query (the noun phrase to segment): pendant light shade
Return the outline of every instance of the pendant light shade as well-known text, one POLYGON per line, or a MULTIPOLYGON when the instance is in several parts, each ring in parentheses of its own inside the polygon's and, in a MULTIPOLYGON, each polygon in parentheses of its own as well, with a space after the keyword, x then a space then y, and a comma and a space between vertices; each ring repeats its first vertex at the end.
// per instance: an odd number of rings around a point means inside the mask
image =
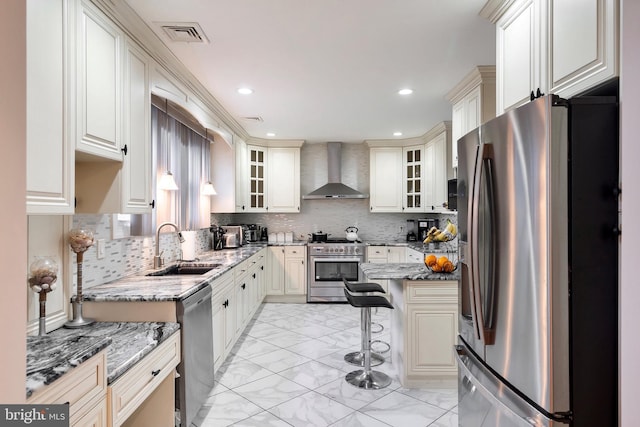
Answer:
POLYGON ((167 171, 162 175, 158 184, 158 188, 162 190, 175 191, 179 189, 171 172, 167 171))
POLYGON ((201 193, 206 196, 217 195, 217 193, 215 189, 210 181, 209 181, 203 185, 201 193))

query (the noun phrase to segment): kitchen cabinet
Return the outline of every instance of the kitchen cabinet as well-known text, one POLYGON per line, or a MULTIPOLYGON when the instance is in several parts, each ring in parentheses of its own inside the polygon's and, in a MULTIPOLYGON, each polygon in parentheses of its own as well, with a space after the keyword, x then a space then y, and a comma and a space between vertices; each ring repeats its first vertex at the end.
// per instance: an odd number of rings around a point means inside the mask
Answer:
POLYGON ((178 331, 167 339, 108 387, 108 400, 109 404, 108 425, 112 427, 144 425, 170 425, 174 420, 174 407, 166 403, 174 401, 174 390, 175 370, 180 360, 180 332, 178 331))
POLYGON ((495 117, 496 111, 496 85, 495 66, 477 66, 454 87, 445 97, 452 103, 451 144, 451 166, 457 169, 457 143, 458 139, 485 122, 495 117))
POLYGON ((267 284, 266 289, 267 301, 274 302, 305 302, 307 270, 306 259, 306 246, 299 246, 270 246, 267 261, 268 265, 267 284))
POLYGON ((73 52, 75 47, 75 11, 74 2, 70 0, 28 0, 26 4, 26 26, 27 30, 26 69, 27 108, 26 173, 27 190, 26 194, 27 214, 64 214, 69 215, 74 213, 75 112, 74 107, 75 103, 73 85, 75 73, 73 52))
MULTIPOLYGON (((388 262, 388 248, 385 246, 368 246, 367 249, 366 262, 371 263, 376 263, 383 264, 388 262)), ((381 285, 386 292, 388 292, 389 286, 389 280, 376 280, 375 282, 381 285)))
POLYGON ((247 192, 248 188, 248 161, 247 144, 241 140, 235 140, 235 153, 236 157, 234 163, 236 167, 235 175, 236 179, 235 186, 235 212, 244 212, 248 205, 248 196, 247 192))
POLYGON ((403 183, 404 187, 403 192, 403 212, 424 212, 424 187, 423 183, 424 179, 424 146, 419 146, 403 147, 403 183))
POLYGON ((531 92, 552 93, 568 99, 619 74, 619 24, 619 0, 579 0, 571 3, 548 0, 506 0, 501 2, 488 2, 480 14, 496 24, 497 115, 530 101, 531 92))
POLYGON ((269 212, 300 212, 300 149, 288 147, 270 147, 268 150, 268 160, 267 181, 268 185, 267 198, 267 208, 269 212))
POLYGON ((101 158, 121 162, 123 153, 122 148, 122 62, 123 34, 107 17, 88 1, 80 1, 78 10, 77 57, 77 133, 77 151, 101 158))
POLYGON ((248 171, 247 144, 241 139, 233 138, 233 145, 217 134, 214 135, 210 150, 211 180, 214 184, 217 194, 211 197, 211 212, 216 213, 240 213, 247 211, 248 171))
POLYGON ((267 199, 266 194, 267 190, 266 183, 266 164, 267 156, 265 147, 251 146, 247 146, 248 158, 248 172, 249 170, 248 181, 249 188, 248 195, 248 206, 247 211, 252 212, 267 212, 267 199))
POLYGON ((451 141, 450 122, 444 122, 436 128, 440 131, 428 141, 425 147, 425 181, 424 212, 441 212, 446 211, 445 207, 448 201, 447 183, 448 177, 452 175, 452 171, 451 164, 448 160, 451 152, 451 141))
POLYGON ((236 314, 235 333, 238 337, 244 329, 248 321, 252 303, 252 294, 251 284, 249 277, 249 260, 245 260, 234 269, 235 275, 234 284, 236 292, 235 304, 236 314))
POLYGON ((235 294, 233 273, 229 272, 212 282, 211 285, 213 291, 212 298, 212 307, 214 366, 214 371, 216 371, 224 361, 235 341, 235 294))
POLYGON ((68 372, 51 384, 46 386, 35 392, 27 399, 27 404, 60 404, 69 403, 70 426, 83 427, 87 425, 107 425, 107 387, 106 380, 107 376, 106 349, 105 349, 68 372))
POLYGON ((401 212, 403 207, 402 203, 403 195, 402 188, 403 184, 402 161, 403 154, 402 147, 370 147, 370 212, 401 212))
POLYGON ((406 251, 406 262, 412 263, 414 262, 419 263, 423 263, 424 261, 424 257, 425 255, 421 252, 411 248, 407 248, 406 251))

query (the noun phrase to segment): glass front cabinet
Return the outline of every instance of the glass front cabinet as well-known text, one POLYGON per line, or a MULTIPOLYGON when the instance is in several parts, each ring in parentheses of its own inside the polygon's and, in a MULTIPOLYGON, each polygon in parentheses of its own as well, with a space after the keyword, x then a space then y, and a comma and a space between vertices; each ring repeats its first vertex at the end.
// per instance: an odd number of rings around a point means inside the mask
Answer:
POLYGON ((404 175, 403 179, 404 185, 404 189, 403 212, 424 212, 424 191, 423 187, 424 165, 424 146, 419 146, 403 147, 403 171, 404 175))

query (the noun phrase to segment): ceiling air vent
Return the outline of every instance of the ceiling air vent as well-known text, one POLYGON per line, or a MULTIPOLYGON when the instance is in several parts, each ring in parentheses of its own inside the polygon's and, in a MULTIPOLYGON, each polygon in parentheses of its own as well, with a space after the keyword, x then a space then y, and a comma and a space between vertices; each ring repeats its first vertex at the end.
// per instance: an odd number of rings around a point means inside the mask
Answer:
POLYGON ((186 23, 158 23, 169 39, 175 42, 200 43, 210 43, 199 24, 192 22, 188 22, 186 23))
POLYGON ((262 117, 258 116, 245 116, 247 117, 242 117, 243 120, 257 122, 262 122, 264 121, 262 117))

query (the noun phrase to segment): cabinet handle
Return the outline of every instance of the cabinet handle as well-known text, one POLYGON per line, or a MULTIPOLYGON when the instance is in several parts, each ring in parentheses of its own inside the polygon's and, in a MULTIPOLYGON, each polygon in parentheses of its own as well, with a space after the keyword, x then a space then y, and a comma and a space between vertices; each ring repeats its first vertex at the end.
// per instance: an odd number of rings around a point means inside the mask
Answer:
POLYGON ((260 269, 263 270, 264 270, 264 266, 261 266, 260 269))
POLYGON ((158 369, 151 372, 151 373, 153 377, 157 376, 160 373, 161 369, 158 369))
POLYGON ((255 279, 256 278, 256 274, 255 273, 251 276, 255 279))
POLYGON ((301 264, 304 265, 304 261, 302 259, 301 264))
POLYGON ((151 200, 153 201, 148 204, 152 207, 150 208, 154 209, 155 207, 155 200, 151 200))
POLYGON ((241 286, 242 289, 244 290, 246 288, 246 284, 244 282, 241 286))
POLYGON ((126 143, 122 149, 121 147, 121 150, 124 154, 126 156, 128 152, 128 148, 126 143))

